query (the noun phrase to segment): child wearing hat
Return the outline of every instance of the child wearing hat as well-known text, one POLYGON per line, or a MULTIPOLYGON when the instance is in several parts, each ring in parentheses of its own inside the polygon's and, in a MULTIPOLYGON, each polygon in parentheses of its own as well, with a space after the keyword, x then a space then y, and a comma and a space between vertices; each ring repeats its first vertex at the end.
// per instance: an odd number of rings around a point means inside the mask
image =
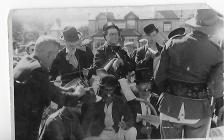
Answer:
POLYGON ((83 124, 84 130, 89 131, 85 133, 89 136, 98 136, 104 139, 136 139, 136 130, 133 126, 134 121, 133 120, 132 113, 131 113, 129 108, 122 97, 118 94, 120 94, 120 89, 118 80, 112 75, 105 75, 101 80, 98 92, 98 95, 102 97, 101 101, 82 108, 83 118, 83 124))
POLYGON ((133 92, 137 98, 133 100, 129 101, 128 102, 129 107, 130 106, 133 116, 135 120, 135 126, 137 130, 137 139, 157 138, 160 138, 159 129, 157 129, 150 124, 144 117, 150 116, 152 114, 157 115, 157 112, 153 106, 150 102, 151 102, 153 96, 149 93, 152 89, 151 76, 148 68, 137 68, 135 72, 135 80, 136 86, 132 86, 131 88, 133 92))
POLYGON ((82 46, 82 41, 80 35, 80 34, 76 29, 75 27, 70 26, 66 26, 63 31, 63 35, 62 37, 64 45, 65 43, 65 48, 62 49, 58 54, 52 65, 50 73, 51 77, 51 80, 56 80, 57 77, 60 77, 62 85, 63 86, 65 85, 74 79, 79 78, 83 78, 84 77, 84 73, 83 72, 92 65, 93 61, 93 54, 90 48, 83 45, 82 46))

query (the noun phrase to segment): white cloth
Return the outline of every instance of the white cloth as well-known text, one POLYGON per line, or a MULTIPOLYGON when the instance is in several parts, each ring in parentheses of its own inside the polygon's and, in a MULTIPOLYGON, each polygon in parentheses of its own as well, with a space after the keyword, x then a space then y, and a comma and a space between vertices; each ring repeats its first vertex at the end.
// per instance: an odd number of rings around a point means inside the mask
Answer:
POLYGON ((184 103, 182 103, 178 118, 175 118, 167 115, 163 113, 160 113, 160 120, 164 120, 176 123, 182 123, 189 124, 193 124, 197 123, 200 119, 185 119, 185 116, 184 103))
POLYGON ((123 78, 118 80, 121 88, 121 90, 125 97, 127 101, 129 101, 135 99, 136 97, 132 91, 128 82, 127 79, 123 78))
POLYGON ((106 104, 105 105, 104 110, 105 114, 105 118, 104 122, 105 126, 105 129, 109 130, 113 130, 113 126, 114 124, 112 116, 112 109, 113 103, 112 103, 108 105, 108 108, 106 104))
POLYGON ((66 54, 67 52, 66 58, 67 62, 68 60, 70 65, 71 63, 74 67, 75 68, 79 67, 78 66, 78 61, 75 55, 76 49, 75 49, 71 51, 66 48, 66 54))
MULTIPOLYGON (((151 110, 150 109, 145 103, 141 102, 140 101, 141 107, 142 115, 151 115, 151 110)), ((144 119, 142 122, 144 126, 146 126, 146 122, 144 119)))

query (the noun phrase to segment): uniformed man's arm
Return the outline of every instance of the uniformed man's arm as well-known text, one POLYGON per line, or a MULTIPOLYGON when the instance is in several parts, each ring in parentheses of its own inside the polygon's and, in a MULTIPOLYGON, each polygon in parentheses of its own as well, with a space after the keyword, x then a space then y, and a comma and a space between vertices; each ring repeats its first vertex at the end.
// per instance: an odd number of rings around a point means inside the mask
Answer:
POLYGON ((172 46, 172 42, 171 41, 168 45, 167 43, 167 47, 164 47, 161 53, 161 57, 159 66, 157 71, 155 75, 155 81, 156 85, 160 91, 161 93, 164 90, 165 82, 166 81, 168 77, 167 78, 168 74, 168 69, 170 58, 169 59, 168 49, 172 46))
POLYGON ((211 67, 208 80, 207 84, 210 92, 215 98, 220 97, 224 96, 223 95, 223 88, 224 84, 223 73, 224 73, 223 68, 223 54, 221 50, 222 49, 218 49, 217 54, 215 54, 216 58, 214 61, 214 65, 211 67))

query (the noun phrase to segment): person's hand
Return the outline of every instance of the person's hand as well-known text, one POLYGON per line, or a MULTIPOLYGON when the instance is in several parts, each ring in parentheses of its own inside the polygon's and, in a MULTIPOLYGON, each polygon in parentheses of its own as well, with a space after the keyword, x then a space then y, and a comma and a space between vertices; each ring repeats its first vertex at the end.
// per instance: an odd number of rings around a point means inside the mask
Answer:
POLYGON ((137 114, 136 119, 136 121, 137 123, 141 121, 142 119, 142 115, 141 114, 137 114))
POLYGON ((80 101, 83 103, 90 104, 95 102, 99 102, 102 98, 100 96, 96 95, 92 87, 87 87, 89 88, 85 88, 86 92, 85 96, 84 94, 83 97, 80 98, 80 101))
POLYGON ((116 59, 113 64, 112 66, 114 70, 117 70, 119 66, 124 65, 124 63, 122 59, 120 58, 116 58, 116 59))
POLYGON ((127 125, 126 124, 123 120, 123 115, 120 123, 119 122, 119 127, 123 129, 124 130, 128 129, 127 128, 127 125))
POLYGON ((81 85, 79 85, 75 87, 75 92, 74 90, 73 95, 77 97, 81 97, 86 94, 86 89, 81 85))

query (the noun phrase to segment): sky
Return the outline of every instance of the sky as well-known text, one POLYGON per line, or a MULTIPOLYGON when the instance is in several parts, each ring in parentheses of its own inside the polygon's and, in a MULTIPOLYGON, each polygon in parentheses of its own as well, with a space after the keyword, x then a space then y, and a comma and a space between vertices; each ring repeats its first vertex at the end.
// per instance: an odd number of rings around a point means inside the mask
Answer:
POLYGON ((141 19, 146 19, 152 17, 153 17, 155 11, 158 10, 180 10, 204 8, 208 8, 210 7, 205 4, 201 4, 197 3, 199 4, 186 4, 188 5, 183 4, 175 5, 176 4, 162 5, 156 5, 140 6, 130 7, 132 6, 114 7, 85 7, 81 8, 79 7, 73 8, 69 8, 39 9, 18 9, 11 11, 11 15, 13 20, 15 18, 25 23, 27 22, 34 21, 40 21, 46 24, 54 22, 56 18, 60 19, 61 20, 63 24, 74 24, 74 26, 78 28, 78 27, 88 25, 88 20, 91 19, 95 19, 96 16, 101 12, 113 12, 116 19, 122 19, 125 15, 131 11, 132 11, 141 19))

